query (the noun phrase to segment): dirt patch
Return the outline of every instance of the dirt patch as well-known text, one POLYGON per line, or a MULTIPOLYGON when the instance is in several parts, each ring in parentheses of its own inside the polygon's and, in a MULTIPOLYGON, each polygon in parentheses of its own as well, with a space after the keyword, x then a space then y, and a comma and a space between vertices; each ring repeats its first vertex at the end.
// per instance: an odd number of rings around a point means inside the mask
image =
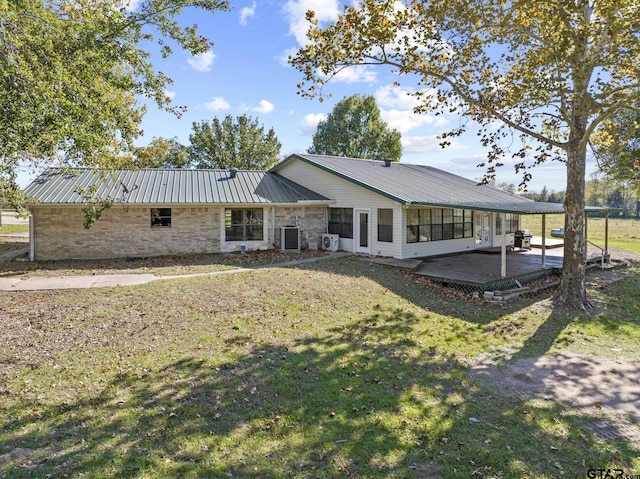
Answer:
POLYGON ((14 460, 18 460, 22 461, 30 455, 32 451, 29 449, 20 448, 16 448, 10 452, 5 454, 0 455, 0 466, 5 464, 14 460))
POLYGON ((528 399, 533 398, 555 401, 567 404, 594 417, 588 428, 608 439, 617 439, 624 438, 640 446, 640 364, 617 358, 595 357, 570 353, 552 355, 514 360, 498 367, 492 363, 480 363, 470 369, 471 376, 499 388, 503 393, 528 399))

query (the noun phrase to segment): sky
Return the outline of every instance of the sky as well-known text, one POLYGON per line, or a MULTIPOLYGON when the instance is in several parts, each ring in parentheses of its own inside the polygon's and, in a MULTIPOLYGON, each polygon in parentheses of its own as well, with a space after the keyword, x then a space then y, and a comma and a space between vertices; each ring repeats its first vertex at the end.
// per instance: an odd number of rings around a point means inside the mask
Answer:
MULTIPOLYGON (((297 84, 303 80, 302 74, 287 63, 287 57, 305 44, 308 24, 304 17, 307 10, 314 10, 319 21, 330 22, 336 18, 340 9, 338 0, 231 0, 232 11, 211 13, 193 9, 186 11, 180 19, 184 25, 198 24, 200 33, 215 43, 210 51, 196 58, 177 48, 168 59, 154 58, 154 66, 174 80, 167 92, 174 105, 187 106, 187 111, 178 119, 150 104, 141 126, 144 134, 136 143, 146 146, 154 137, 175 138, 188 146, 193 123, 231 116, 249 115, 267 130, 273 128, 282 145, 281 156, 304 151, 311 146, 318 122, 325 120, 337 102, 349 95, 374 95, 384 121, 402 134, 403 154, 400 162, 427 165, 479 181, 485 170, 476 166, 485 160, 487 154, 472 131, 457 139, 446 149, 439 148, 437 135, 456 125, 460 119, 454 115, 447 117, 413 113, 414 99, 409 95, 417 85, 406 83, 399 87, 393 85, 398 79, 383 67, 351 68, 329 82, 324 90, 332 96, 323 101, 303 99, 297 92, 297 84)), ((556 162, 534 168, 528 191, 540 191, 545 185, 549 191, 566 190, 565 165, 556 162)), ((520 179, 508 159, 495 177, 497 182, 519 185, 520 179)), ((34 177, 23 173, 18 180, 24 187, 34 177)))

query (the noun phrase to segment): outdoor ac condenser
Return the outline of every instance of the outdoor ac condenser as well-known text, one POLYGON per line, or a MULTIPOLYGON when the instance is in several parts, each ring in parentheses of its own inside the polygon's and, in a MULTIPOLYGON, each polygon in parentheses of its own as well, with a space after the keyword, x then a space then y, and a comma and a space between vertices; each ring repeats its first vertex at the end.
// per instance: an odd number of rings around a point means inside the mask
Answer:
POLYGON ((280 241, 281 251, 300 251, 300 232, 299 227, 295 226, 281 226, 281 234, 280 241))
POLYGON ((339 235, 335 234, 323 234, 322 239, 322 249, 330 251, 338 251, 339 247, 339 235))

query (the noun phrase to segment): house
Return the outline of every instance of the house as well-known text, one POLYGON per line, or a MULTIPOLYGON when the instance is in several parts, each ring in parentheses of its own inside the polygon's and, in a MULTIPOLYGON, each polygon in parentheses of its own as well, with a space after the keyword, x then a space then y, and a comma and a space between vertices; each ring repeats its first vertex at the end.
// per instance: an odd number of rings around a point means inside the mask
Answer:
POLYGON ((469 251, 513 243, 513 234, 519 227, 519 214, 562 213, 562 205, 537 203, 429 166, 295 153, 267 171, 168 169, 121 170, 102 172, 86 169, 47 169, 24 192, 34 200, 27 205, 31 213, 31 259, 49 259, 124 257, 195 253, 210 253, 275 248, 290 249, 318 247, 325 239, 345 251, 398 258, 411 258, 469 251), (90 229, 82 228, 87 199, 80 191, 91 191, 94 199, 109 199, 114 203, 90 229))
POLYGON ((33 200, 27 206, 31 213, 31 260, 54 260, 72 258, 140 257, 177 254, 232 252, 246 250, 269 249, 280 243, 281 227, 296 225, 302 238, 316 238, 326 231, 326 211, 330 201, 325 197, 271 172, 258 171, 171 169, 118 170, 103 172, 86 169, 49 168, 38 177, 25 189, 25 194, 33 200), (109 199, 114 202, 89 229, 85 229, 83 209, 87 207, 87 195, 80 192, 93 190, 90 195, 95 200, 109 199))
POLYGON ((490 248, 501 244, 513 245, 515 232, 519 229, 519 218, 521 214, 563 213, 561 204, 537 203, 510 193, 428 166, 402 163, 305 154, 294 154, 269 170, 332 199, 328 212, 328 233, 339 234, 339 249, 360 253, 401 258, 432 256, 490 248))

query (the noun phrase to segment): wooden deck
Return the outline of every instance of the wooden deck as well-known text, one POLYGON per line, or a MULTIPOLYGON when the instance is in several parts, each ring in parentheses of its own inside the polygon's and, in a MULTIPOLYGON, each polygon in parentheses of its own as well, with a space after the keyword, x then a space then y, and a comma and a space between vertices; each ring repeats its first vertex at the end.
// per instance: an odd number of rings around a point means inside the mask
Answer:
POLYGON ((501 277, 501 256, 498 251, 472 252, 436 258, 423 258, 423 264, 413 272, 440 283, 481 291, 509 289, 521 284, 554 274, 561 270, 563 263, 562 250, 546 251, 544 268, 543 266, 541 250, 531 249, 531 250, 507 252, 506 261, 506 277, 501 277))

